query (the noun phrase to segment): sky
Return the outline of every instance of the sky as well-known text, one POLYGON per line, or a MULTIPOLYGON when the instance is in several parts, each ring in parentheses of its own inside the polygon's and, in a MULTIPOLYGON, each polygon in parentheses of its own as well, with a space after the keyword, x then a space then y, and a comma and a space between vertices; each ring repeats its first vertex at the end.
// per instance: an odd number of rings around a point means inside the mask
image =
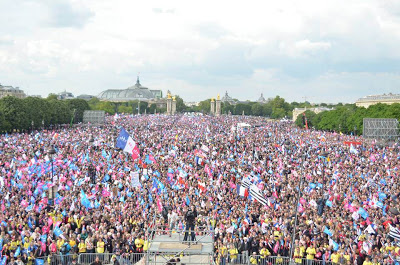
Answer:
POLYGON ((352 103, 363 96, 387 93, 400 93, 400 0, 281 0, 277 1, 261 0, 238 1, 214 0, 193 1, 189 0, 134 1, 130 0, 0 0, 0 84, 20 87, 29 95, 46 95, 65 91, 71 92, 76 96, 82 94, 98 95, 102 91, 108 89, 124 89, 135 84, 138 73, 142 85, 153 89, 170 90, 172 94, 179 95, 186 101, 198 101, 226 93, 240 100, 257 100, 262 92, 266 99, 278 95, 289 101, 300 101, 335 103, 352 103))

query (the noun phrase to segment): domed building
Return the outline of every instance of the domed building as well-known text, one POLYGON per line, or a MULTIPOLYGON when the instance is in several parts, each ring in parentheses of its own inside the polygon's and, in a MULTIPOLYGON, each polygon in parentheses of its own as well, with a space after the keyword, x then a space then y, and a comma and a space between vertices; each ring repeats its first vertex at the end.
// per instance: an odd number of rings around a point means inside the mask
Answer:
POLYGON ((231 97, 229 96, 227 90, 224 96, 225 97, 222 97, 221 101, 224 103, 228 103, 232 105, 232 104, 236 104, 235 100, 231 97))
POLYGON ((114 89, 109 89, 100 93, 98 96, 99 99, 104 101, 123 102, 131 101, 135 100, 148 101, 154 101, 162 98, 162 90, 149 90, 148 88, 141 85, 138 77, 135 85, 122 90, 114 89))

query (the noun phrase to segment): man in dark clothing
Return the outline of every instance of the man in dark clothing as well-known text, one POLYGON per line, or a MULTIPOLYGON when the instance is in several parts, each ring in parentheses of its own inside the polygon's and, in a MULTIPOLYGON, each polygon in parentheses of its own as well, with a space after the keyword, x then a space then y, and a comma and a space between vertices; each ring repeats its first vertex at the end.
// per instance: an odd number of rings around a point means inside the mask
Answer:
POLYGON ((194 231, 196 218, 197 216, 197 212, 194 206, 192 206, 191 209, 188 210, 185 215, 186 227, 186 229, 183 242, 184 241, 185 243, 188 239, 189 234, 189 230, 191 230, 191 241, 195 242, 195 233, 194 231))
POLYGON ((99 257, 96 257, 95 261, 90 264, 93 265, 102 265, 101 260, 100 262, 99 257))

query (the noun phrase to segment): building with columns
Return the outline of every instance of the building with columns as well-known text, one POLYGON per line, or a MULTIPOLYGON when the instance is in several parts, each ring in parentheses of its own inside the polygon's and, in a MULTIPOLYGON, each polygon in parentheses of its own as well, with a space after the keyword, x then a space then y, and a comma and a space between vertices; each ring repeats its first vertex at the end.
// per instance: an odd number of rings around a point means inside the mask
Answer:
POLYGON ((385 104, 389 104, 400 103, 400 94, 396 94, 388 93, 390 94, 376 95, 372 95, 364 97, 359 99, 355 102, 356 106, 360 107, 364 107, 367 108, 372 105, 380 103, 385 104))

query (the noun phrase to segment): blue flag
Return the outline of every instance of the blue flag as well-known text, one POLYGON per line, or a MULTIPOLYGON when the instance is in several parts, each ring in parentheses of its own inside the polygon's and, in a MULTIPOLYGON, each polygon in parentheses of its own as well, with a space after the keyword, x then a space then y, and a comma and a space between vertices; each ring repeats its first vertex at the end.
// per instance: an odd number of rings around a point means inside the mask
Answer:
POLYGON ((84 207, 89 208, 90 208, 90 204, 91 204, 89 200, 83 190, 81 190, 81 203, 84 207))
POLYGON ((124 150, 127 145, 128 141, 130 137, 129 135, 124 128, 121 128, 119 135, 117 139, 116 147, 121 149, 124 150))
POLYGON ((325 225, 324 230, 325 231, 322 231, 330 237, 333 235, 331 231, 330 231, 325 225))
POLYGON ((361 207, 360 207, 358 211, 358 212, 361 216, 361 217, 365 219, 368 218, 369 215, 368 214, 366 210, 361 207))
POLYGON ((18 257, 19 256, 21 252, 20 247, 18 247, 15 252, 14 255, 14 257, 18 257))
POLYGON ((7 256, 3 256, 3 257, 0 262, 0 265, 6 265, 7 261, 7 256))
POLYGON ((45 234, 41 235, 41 241, 44 243, 46 243, 47 237, 47 236, 48 235, 45 234))
POLYGON ((35 265, 44 265, 44 259, 35 259, 35 265))
POLYGON ((186 203, 188 207, 190 204, 190 200, 187 194, 186 197, 186 203))
POLYGON ((57 226, 58 227, 55 227, 53 231, 54 235, 58 237, 62 235, 63 233, 61 229, 57 226))

